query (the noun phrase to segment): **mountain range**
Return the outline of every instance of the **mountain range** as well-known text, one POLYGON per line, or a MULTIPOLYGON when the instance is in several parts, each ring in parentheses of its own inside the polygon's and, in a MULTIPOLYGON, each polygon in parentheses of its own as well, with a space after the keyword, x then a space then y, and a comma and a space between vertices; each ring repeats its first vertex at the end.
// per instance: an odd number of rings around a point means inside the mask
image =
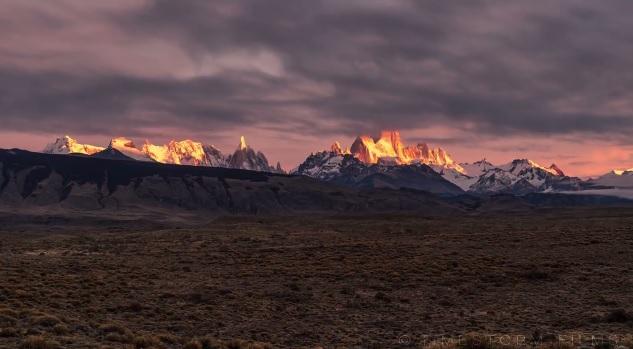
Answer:
POLYGON ((16 149, 0 150, 0 208, 12 210, 35 209, 38 213, 43 209, 55 212, 66 210, 77 211, 114 210, 118 212, 170 212, 175 209, 196 210, 219 214, 230 213, 242 213, 253 214, 295 212, 324 212, 415 211, 447 213, 462 209, 455 205, 424 191, 396 191, 380 189, 359 189, 340 187, 304 176, 293 176, 285 174, 217 167, 164 164, 153 161, 139 161, 127 159, 113 159, 94 156, 72 156, 64 154, 37 153, 16 149))
POLYGON ((484 159, 473 163, 457 163, 443 148, 430 148, 427 144, 403 145, 399 131, 383 131, 379 137, 375 139, 368 136, 357 137, 349 150, 342 150, 340 143, 336 142, 327 150, 311 155, 291 173, 317 178, 321 180, 355 186, 364 186, 420 189, 443 194, 454 194, 458 192, 523 194, 537 192, 570 191, 583 189, 584 182, 579 178, 566 176, 562 170, 554 164, 544 167, 529 159, 515 159, 509 163, 496 166, 484 159))
MULTIPOLYGON (((446 150, 439 147, 433 148, 424 143, 405 145, 398 131, 383 131, 375 138, 365 135, 357 137, 350 146, 344 148, 337 141, 327 150, 311 154, 290 174, 310 177, 340 186, 359 188, 377 188, 421 190, 440 195, 458 195, 466 192, 478 195, 501 194, 525 195, 529 193, 574 192, 585 190, 600 190, 612 188, 633 188, 633 170, 616 170, 597 178, 584 181, 580 178, 566 175, 557 165, 543 166, 529 159, 519 158, 505 164, 495 165, 485 159, 471 163, 457 163, 446 150)), ((55 154, 73 154, 108 159, 147 161, 168 164, 241 169, 274 173, 285 173, 278 162, 276 166, 271 166, 264 154, 251 148, 242 136, 238 146, 232 154, 226 155, 212 145, 190 140, 171 141, 163 145, 154 145, 147 141, 139 148, 129 139, 122 137, 113 138, 106 147, 79 143, 68 135, 59 138, 44 149, 44 153, 55 154)))
POLYGON ((623 169, 613 170, 608 173, 594 179, 591 179, 588 181, 596 186, 611 187, 624 188, 633 189, 633 168, 628 169, 623 169))
MULTIPOLYGON (((385 179, 372 173, 366 177, 369 183, 355 187, 326 182, 308 177, 229 168, 164 164, 154 161, 140 161, 121 158, 112 159, 104 157, 37 153, 16 149, 0 150, 0 210, 56 214, 86 212, 91 215, 101 212, 133 217, 138 214, 158 215, 171 214, 174 210, 199 211, 208 214, 256 214, 311 213, 410 212, 425 215, 448 214, 461 214, 472 211, 477 212, 522 211, 543 207, 559 207, 609 205, 630 206, 633 201, 598 195, 565 195, 554 193, 532 193, 521 195, 496 194, 483 196, 460 193, 429 167, 423 164, 400 168, 389 174, 388 180, 410 181, 409 170, 421 178, 429 178, 427 184, 442 186, 454 196, 436 195, 428 191, 404 188, 388 189, 373 185, 385 179)), ((122 154, 117 150, 110 148, 111 154, 122 154)), ((346 161, 357 162, 353 157, 345 157, 346 161)), ((436 194, 443 191, 435 189, 436 194)))
POLYGON ((107 147, 103 147, 78 143, 75 139, 68 136, 62 136, 46 146, 42 153, 55 154, 77 154, 111 159, 147 161, 170 164, 229 168, 278 173, 284 173, 279 161, 275 167, 271 166, 263 153, 255 150, 246 144, 245 138, 241 137, 239 145, 231 155, 225 155, 212 145, 190 140, 177 141, 173 140, 163 145, 154 145, 147 141, 139 148, 130 140, 124 137, 119 137, 112 139, 107 147))

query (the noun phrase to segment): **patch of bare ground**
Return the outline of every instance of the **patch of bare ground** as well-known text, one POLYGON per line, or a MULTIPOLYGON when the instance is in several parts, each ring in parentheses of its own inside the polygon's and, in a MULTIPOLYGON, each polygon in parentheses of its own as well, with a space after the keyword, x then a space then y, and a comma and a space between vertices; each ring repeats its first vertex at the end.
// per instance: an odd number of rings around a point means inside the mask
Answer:
MULTIPOLYGON (((613 336, 602 344, 605 349, 623 345, 633 330, 633 210, 548 210, 527 215, 444 217, 399 216, 225 217, 193 225, 140 225, 112 220, 107 224, 0 225, 0 348, 187 348, 418 348, 495 349, 506 342, 446 341, 469 333, 507 335, 514 339, 543 334, 539 338, 574 338, 573 335, 613 336)), ((545 349, 566 348, 579 343, 560 340, 512 343, 545 349)))

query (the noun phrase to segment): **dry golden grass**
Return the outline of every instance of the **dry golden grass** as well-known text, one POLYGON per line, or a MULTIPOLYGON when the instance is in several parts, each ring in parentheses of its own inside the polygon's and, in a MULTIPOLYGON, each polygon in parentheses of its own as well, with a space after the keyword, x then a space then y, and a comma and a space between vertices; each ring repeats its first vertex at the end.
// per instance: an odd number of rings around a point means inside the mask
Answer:
POLYGON ((20 345, 20 349, 57 349, 62 348, 58 342, 48 339, 47 339, 42 336, 29 336, 24 339, 20 345))
MULTIPOLYGON (((535 332, 554 334, 565 332, 624 335, 632 330, 633 296, 631 292, 633 211, 576 211, 508 216, 447 217, 376 216, 296 217, 226 217, 201 225, 166 225, 158 227, 156 223, 109 221, 105 224, 24 225, 0 225, 0 348, 34 348, 58 345, 61 349, 97 348, 234 349, 291 348, 401 348, 456 349, 512 349, 507 346, 478 340, 490 333, 532 336, 535 332), (427 342, 424 336, 444 334, 452 336, 475 332, 459 343, 427 342)), ((538 342, 531 349, 567 349, 569 342, 538 342)))
POLYGON ((140 335, 142 336, 137 336, 133 338, 132 343, 135 348, 140 349, 148 349, 150 348, 161 349, 165 348, 162 342, 158 338, 151 335, 140 335))
POLYGON ((13 327, 4 327, 0 329, 0 337, 7 338, 18 337, 19 335, 19 333, 17 329, 13 327))
POLYGON ((60 321, 57 317, 50 315, 39 315, 41 316, 36 316, 31 318, 31 325, 35 326, 52 327, 60 323, 60 321))

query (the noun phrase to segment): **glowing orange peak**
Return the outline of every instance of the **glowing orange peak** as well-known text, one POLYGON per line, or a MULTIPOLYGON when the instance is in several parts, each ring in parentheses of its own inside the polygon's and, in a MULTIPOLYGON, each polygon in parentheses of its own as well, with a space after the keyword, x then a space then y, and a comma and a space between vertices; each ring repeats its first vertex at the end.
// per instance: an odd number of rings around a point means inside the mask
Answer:
POLYGON ((351 153, 357 158, 363 162, 371 164, 379 163, 388 163, 407 164, 419 162, 431 165, 436 165, 450 167, 455 169, 459 172, 464 171, 459 165, 455 164, 453 160, 447 152, 440 148, 431 149, 425 143, 420 143, 416 145, 406 146, 402 143, 401 137, 399 131, 395 130, 384 130, 380 132, 380 137, 376 139, 365 135, 357 137, 351 148, 351 153))
POLYGON ((242 150, 246 149, 248 146, 245 140, 245 137, 243 136, 240 137, 240 142, 239 149, 242 150))

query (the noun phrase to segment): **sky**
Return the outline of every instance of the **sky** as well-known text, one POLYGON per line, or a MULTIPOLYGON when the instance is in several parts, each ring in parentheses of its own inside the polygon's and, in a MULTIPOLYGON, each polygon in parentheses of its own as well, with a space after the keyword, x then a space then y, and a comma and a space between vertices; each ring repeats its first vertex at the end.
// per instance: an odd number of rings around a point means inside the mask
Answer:
POLYGON ((0 0, 0 147, 39 150, 65 133, 84 143, 106 145, 111 137, 122 136, 158 144, 173 139, 193 139, 215 145, 228 154, 234 150, 243 134, 250 145, 289 170, 311 153, 326 149, 335 140, 349 146, 359 134, 377 135, 381 129, 398 129, 407 143, 423 142, 446 149, 457 162, 470 162, 485 158, 498 165, 516 158, 528 158, 547 165, 554 162, 570 175, 594 176, 615 168, 633 168, 633 2, 629 0, 580 1, 554 0, 507 1, 461 0, 450 1, 368 0, 224 0, 121 0, 99 1, 67 0, 0 0))

